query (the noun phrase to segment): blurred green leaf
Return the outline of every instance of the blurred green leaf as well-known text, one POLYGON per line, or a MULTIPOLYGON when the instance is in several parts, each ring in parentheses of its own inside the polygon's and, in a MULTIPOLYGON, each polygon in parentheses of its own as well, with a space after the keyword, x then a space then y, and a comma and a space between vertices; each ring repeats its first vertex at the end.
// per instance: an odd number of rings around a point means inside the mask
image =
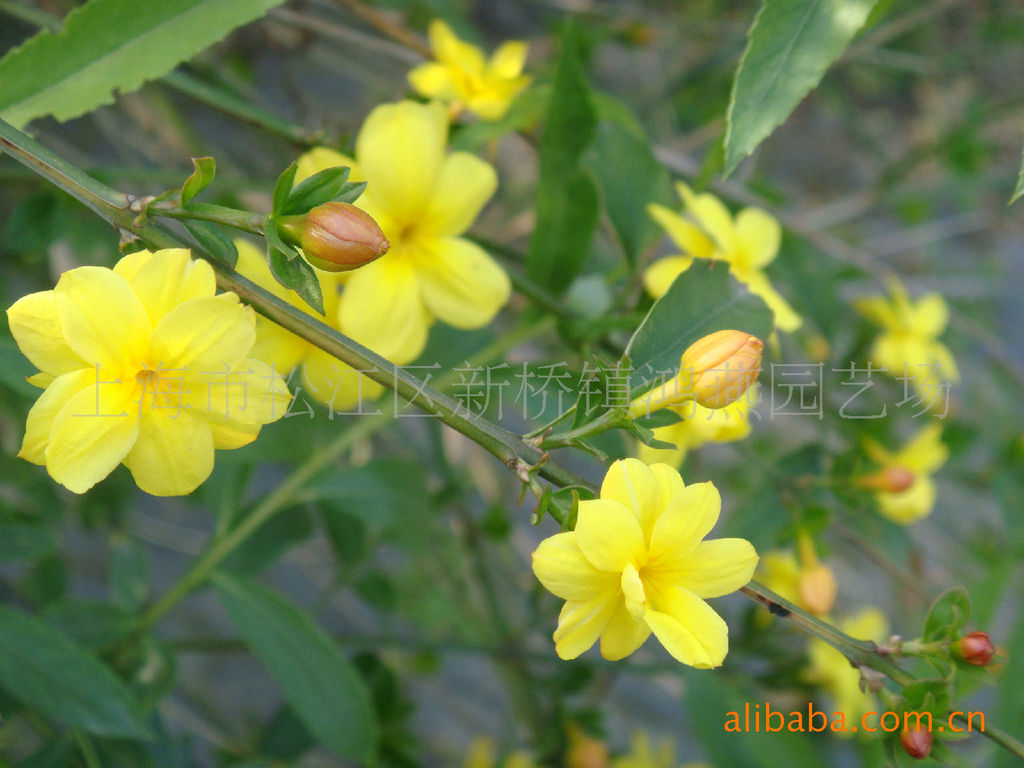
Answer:
POLYGON ((426 514, 428 498, 422 491, 427 485, 424 469, 418 462, 400 459, 384 458, 362 467, 349 468, 327 474, 309 484, 302 495, 310 500, 331 499, 336 508, 371 523, 384 526, 398 525, 426 514))
POLYGON ((632 388, 640 391, 678 369, 683 351, 702 336, 721 330, 736 329, 766 340, 773 329, 773 314, 759 297, 755 296, 729 275, 729 265, 723 261, 707 265, 699 262, 676 278, 668 292, 656 301, 630 341, 626 351, 633 367, 632 388))
POLYGON ((748 33, 748 44, 735 76, 727 118, 725 142, 725 174, 729 173, 787 118, 800 101, 818 84, 827 69, 840 55, 865 22, 877 0, 765 0, 748 33))
POLYGON ((237 575, 252 576, 264 570, 283 555, 288 549, 309 538, 313 532, 313 523, 309 512, 300 507, 292 507, 278 513, 260 527, 236 550, 223 562, 223 568, 237 575))
POLYGON ((593 141, 596 127, 596 117, 583 69, 577 57, 575 27, 567 22, 562 33, 562 49, 545 118, 545 125, 539 148, 539 178, 536 191, 536 223, 526 260, 528 276, 557 294, 569 286, 584 264, 599 217, 599 199, 595 182, 581 167, 582 156, 593 141))
POLYGON ((148 559, 145 549, 137 542, 125 537, 120 537, 114 545, 111 560, 109 583, 110 598, 112 603, 125 611, 134 612, 143 604, 149 593, 149 568, 148 559))
POLYGON ((0 117, 19 128, 34 118, 51 114, 59 120, 71 119, 113 101, 114 92, 131 93, 145 82, 159 77, 227 35, 232 29, 258 18, 283 0, 149 0, 143 4, 132 0, 92 0, 69 13, 60 32, 44 30, 0 59, 0 117))
POLYGON ((0 383, 16 393, 31 399, 36 398, 44 391, 29 383, 26 378, 36 373, 36 369, 19 350, 13 339, 5 338, 0 338, 0 383))
POLYGON ((235 626, 249 647, 279 685, 286 699, 312 735, 340 756, 357 762, 373 763, 377 748, 377 726, 369 694, 363 682, 346 657, 308 615, 281 596, 254 583, 237 580, 219 573, 214 582, 217 594, 235 626))
POLYGON ((922 637, 927 641, 953 640, 960 637, 971 613, 970 597, 965 587, 956 587, 945 592, 933 603, 928 612, 922 637))
POLYGON ((346 567, 358 562, 366 555, 368 545, 367 536, 367 523, 362 519, 331 502, 326 502, 320 505, 320 513, 332 547, 341 566, 346 567))
POLYGON ((33 560, 54 550, 56 546, 56 541, 51 531, 47 528, 39 524, 7 519, 0 519, 0 563, 14 561, 33 560))
POLYGON ((110 648, 122 642, 129 637, 134 630, 134 620, 130 613, 111 603, 93 600, 66 599, 49 604, 41 614, 41 618, 49 625, 89 651, 98 651, 110 648))
POLYGON ((66 593, 68 582, 68 571, 66 562, 58 552, 53 552, 36 561, 30 570, 18 583, 19 592, 27 599, 36 605, 41 606, 60 599, 66 593))
POLYGON ((39 619, 0 605, 0 685, 28 706, 45 716, 65 725, 98 735, 148 738, 148 729, 137 714, 135 702, 119 679, 94 657, 39 619))
POLYGON ((181 206, 185 206, 212 182, 216 173, 216 163, 213 157, 193 157, 192 162, 194 169, 193 173, 186 179, 181 189, 181 206))

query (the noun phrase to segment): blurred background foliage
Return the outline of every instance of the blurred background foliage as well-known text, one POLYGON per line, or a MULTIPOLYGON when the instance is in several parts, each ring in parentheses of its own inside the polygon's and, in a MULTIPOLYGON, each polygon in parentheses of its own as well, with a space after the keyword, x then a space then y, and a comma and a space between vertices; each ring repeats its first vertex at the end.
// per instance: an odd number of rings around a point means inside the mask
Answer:
MULTIPOLYGON (((150 195, 181 183, 194 156, 216 156, 219 172, 206 200, 267 211, 274 179, 305 147, 320 142, 345 148, 372 106, 407 95, 406 73, 423 55, 387 35, 381 20, 421 43, 428 20, 439 17, 489 50, 504 39, 527 39, 535 85, 506 118, 522 135, 474 123, 454 131, 451 144, 477 150, 497 165, 502 188, 473 231, 513 271, 522 272, 534 220, 537 128, 557 59, 559 25, 572 14, 587 79, 598 93, 598 132, 583 163, 633 229, 626 237, 605 216, 555 331, 513 348, 494 380, 506 382, 501 422, 522 433, 543 420, 514 400, 523 364, 565 363, 574 373, 623 344, 650 302, 638 291, 638 269, 670 248, 642 207, 650 199, 677 209, 670 176, 713 191, 732 206, 756 205, 772 212, 785 227, 783 246, 768 275, 806 321, 799 333, 783 336, 770 361, 823 365, 822 418, 768 413, 767 403, 747 440, 704 447, 686 459, 685 480, 713 480, 723 492, 725 512, 716 534, 749 538, 760 552, 793 544, 797 528, 810 529, 839 580, 838 616, 879 604, 896 634, 917 637, 931 599, 962 583, 973 597, 972 627, 989 631, 1006 660, 994 687, 972 674, 958 677, 957 708, 982 710, 1012 734, 1024 732, 1024 578, 1024 446, 1022 435, 1024 232, 1018 207, 1007 207, 1019 166, 1024 108, 1024 12, 1019 3, 881 0, 865 29, 786 123, 724 181, 721 146, 731 82, 758 4, 747 0, 695 0, 688 3, 572 0, 379 2, 291 0, 180 67, 178 73, 249 103, 280 121, 249 125, 165 77, 67 124, 44 118, 31 126, 37 138, 114 188, 150 195), (865 469, 864 436, 894 448, 917 428, 898 382, 881 379, 864 397, 867 410, 890 409, 883 420, 843 420, 837 412, 851 394, 835 370, 864 362, 874 330, 849 307, 853 297, 880 294, 890 270, 914 293, 939 291, 952 308, 946 340, 962 370, 943 429, 952 456, 939 474, 934 514, 909 529, 884 520, 846 480, 865 469)), ((713 673, 683 668, 651 643, 626 662, 558 661, 550 644, 558 607, 529 571, 529 554, 540 538, 512 474, 462 437, 409 413, 351 444, 331 472, 308 483, 223 566, 224 579, 267 584, 309 613, 355 663, 376 712, 382 766, 459 765, 473 737, 488 735, 504 750, 527 748, 550 762, 576 727, 623 753, 638 728, 675 740, 678 762, 703 760, 718 766, 885 765, 879 741, 793 734, 727 734, 724 712, 768 699, 786 709, 828 700, 802 678, 807 639, 735 596, 718 603, 730 624, 733 646, 724 668, 713 673)), ((0 346, 0 598, 33 613, 103 661, 148 709, 149 742, 66 730, 25 709, 11 692, 0 691, 0 756, 12 766, 345 765, 314 738, 243 644, 210 589, 189 597, 149 633, 135 631, 140 611, 173 584, 211 535, 269 493, 291 468, 363 417, 333 416, 318 407, 265 428, 256 444, 219 455, 213 477, 188 499, 154 499, 137 491, 123 468, 83 497, 64 493, 39 468, 15 458, 35 391, 23 378, 33 372, 4 327, 0 346)), ((49 289, 60 272, 80 264, 112 265, 117 257, 117 235, 88 210, 7 158, 0 158, 0 266, 5 307, 27 292, 49 289)), ((419 363, 455 369, 528 319, 552 310, 520 291, 492 327, 468 333, 436 325, 419 363)), ((25 41, 46 16, 62 17, 76 5, 62 0, 0 3, 0 52, 25 41)), ((954 749, 972 765, 1014 765, 987 741, 974 737, 954 749)), ((599 463, 567 451, 561 460, 593 480, 602 475, 599 463)), ((611 455, 628 455, 635 447, 616 434, 597 441, 611 455)), ((551 383, 548 413, 559 394, 551 383)))

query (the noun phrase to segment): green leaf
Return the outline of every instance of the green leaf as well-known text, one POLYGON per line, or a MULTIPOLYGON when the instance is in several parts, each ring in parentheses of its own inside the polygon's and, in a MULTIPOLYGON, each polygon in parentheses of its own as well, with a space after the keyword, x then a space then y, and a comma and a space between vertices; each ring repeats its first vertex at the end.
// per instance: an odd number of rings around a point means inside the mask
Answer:
POLYGON ((671 200, 671 189, 667 173, 654 156, 648 141, 617 122, 602 122, 598 130, 590 165, 600 185, 606 211, 628 260, 635 265, 639 252, 658 237, 660 231, 646 211, 647 203, 671 200))
POLYGON ((746 332, 765 340, 773 330, 773 315, 761 298, 755 296, 729 275, 729 264, 717 262, 709 266, 692 267, 678 276, 666 294, 657 300, 629 342, 626 353, 633 365, 632 388, 640 391, 678 370, 683 351, 699 338, 720 330, 734 329, 746 332))
POLYGON ((1008 203, 1008 205, 1012 204, 1024 194, 1024 151, 1022 151, 1022 156, 1021 167, 1018 173, 1017 183, 1013 193, 1008 203))
POLYGON ((352 515, 367 522, 383 526, 402 525, 427 513, 427 498, 421 491, 428 485, 422 465, 406 460, 384 458, 362 467, 344 469, 326 474, 311 482, 304 490, 304 497, 310 500, 331 500, 332 508, 352 515))
POLYGON ((960 637, 971 613, 970 599, 967 589, 963 587, 956 587, 945 592, 933 603, 926 618, 923 636, 924 641, 934 641, 953 640, 960 637))
POLYGON ((258 18, 283 0, 146 0, 92 0, 67 15, 62 32, 42 31, 0 60, 0 117, 19 128, 38 116, 51 115, 63 121, 113 102, 113 93, 130 93, 147 81, 160 77, 179 64, 221 39, 237 27, 258 18))
POLYGON ((258 528, 247 540, 224 561, 222 567, 237 575, 252 576, 264 570, 283 555, 288 549, 309 538, 313 531, 312 517, 305 509, 293 507, 278 513, 258 528))
POLYGON ((765 0, 748 33, 748 44, 734 79, 727 119, 725 142, 725 174, 729 173, 787 118, 800 101, 818 84, 829 66, 840 56, 850 41, 864 24, 876 0, 765 0))
POLYGON ((567 288, 580 270, 587 255, 599 215, 599 195, 594 181, 581 167, 582 157, 595 136, 596 116, 585 77, 576 53, 576 34, 571 23, 566 23, 562 37, 562 50, 555 76, 539 150, 539 177, 536 193, 536 224, 526 261, 528 277, 557 294, 567 288))
POLYGON ((233 623, 252 651, 279 685, 287 701, 311 734, 339 756, 361 763, 374 762, 377 745, 377 728, 375 715, 367 689, 350 662, 308 615, 279 595, 261 586, 219 574, 213 581, 217 594, 233 623))
POLYGON ((238 255, 237 248, 232 240, 220 227, 213 223, 199 220, 186 220, 181 222, 203 250, 210 256, 234 268, 237 263, 238 255))
POLYGON ((297 162, 293 162, 276 180, 273 192, 272 205, 272 214, 276 215, 282 211, 286 204, 292 189, 297 171, 297 162))
POLYGON ((42 525, 31 523, 5 519, 0 521, 0 562, 33 560, 52 551, 56 548, 56 542, 51 531, 42 525))
POLYGON ((36 373, 36 369, 21 352, 14 341, 8 338, 2 338, 0 342, 0 384, 23 396, 34 399, 38 397, 42 391, 28 382, 26 378, 36 373))
POLYGON ((312 267, 303 258, 295 258, 289 259, 286 253, 268 243, 268 261, 272 274, 281 285, 295 291, 317 314, 324 315, 322 290, 318 279, 312 267))
POLYGON ((282 209, 278 213, 282 215, 293 215, 306 213, 314 207, 332 200, 345 188, 350 171, 347 166, 338 166, 325 169, 302 181, 291 190, 282 209))
POLYGON ((29 707, 54 721, 98 735, 148 738, 148 730, 136 712, 136 707, 128 691, 117 677, 95 658, 38 619, 0 605, 0 686, 29 707))
POLYGON ((216 171, 216 163, 213 157, 191 158, 195 170, 186 180, 181 188, 180 201, 183 208, 213 181, 216 171))
POLYGON ((149 571, 148 558, 144 549, 136 542, 127 538, 121 538, 114 546, 111 560, 110 579, 110 598, 112 603, 121 609, 131 612, 137 610, 147 598, 149 590, 149 571))
POLYGON ((40 617, 49 625, 89 651, 99 651, 109 649, 126 640, 135 629, 134 619, 129 613, 110 603, 92 600, 78 600, 66 599, 47 605, 40 617))

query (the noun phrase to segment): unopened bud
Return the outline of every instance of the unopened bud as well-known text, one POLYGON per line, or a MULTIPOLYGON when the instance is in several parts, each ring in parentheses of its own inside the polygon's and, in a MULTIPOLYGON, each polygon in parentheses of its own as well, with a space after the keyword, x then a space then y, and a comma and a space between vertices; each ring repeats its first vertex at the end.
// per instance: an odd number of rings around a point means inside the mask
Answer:
POLYGON ((759 376, 764 342, 750 334, 736 330, 724 330, 702 337, 683 353, 681 360, 680 378, 684 381, 689 381, 689 388, 698 404, 711 409, 724 408, 741 397, 759 376))
POLYGON ((575 739, 570 739, 571 745, 566 755, 566 768, 608 768, 609 764, 608 748, 602 741, 583 736, 575 739))
POLYGON ((277 220, 278 229, 283 238, 293 244, 301 247, 309 263, 323 271, 338 272, 352 270, 370 263, 387 252, 391 246, 378 224, 370 215, 350 203, 328 202, 315 207, 305 215, 282 217, 277 220))
POLYGON ((817 615, 827 614, 833 607, 837 592, 837 583, 831 568, 822 564, 816 564, 801 571, 798 581, 798 590, 801 602, 806 609, 817 615))
POLYGON ((986 666, 991 660, 995 653, 995 648, 987 632, 981 631, 974 631, 956 641, 951 647, 953 654, 967 663, 976 666, 986 666))
POLYGON ((916 727, 918 728, 905 730, 901 733, 900 740, 902 745, 907 754, 916 759, 925 759, 930 753, 933 742, 933 737, 930 731, 916 727))
POLYGON ((890 493, 898 493, 909 489, 914 483, 916 476, 910 469, 900 466, 888 466, 871 475, 863 476, 857 479, 857 484, 860 488, 883 491, 890 493))

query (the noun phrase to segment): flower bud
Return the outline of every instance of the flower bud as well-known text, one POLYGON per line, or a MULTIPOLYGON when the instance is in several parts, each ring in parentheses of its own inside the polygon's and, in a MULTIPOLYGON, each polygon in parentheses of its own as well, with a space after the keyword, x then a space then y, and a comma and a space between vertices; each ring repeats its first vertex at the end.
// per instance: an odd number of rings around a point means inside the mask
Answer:
POLYGON ((565 764, 568 768, 608 768, 609 762, 608 748, 603 742, 586 736, 582 734, 570 734, 570 746, 566 755, 565 764))
POLYGON ((330 272, 348 271, 366 265, 386 253, 391 246, 376 221, 368 214, 350 203, 328 202, 318 206, 301 216, 280 217, 277 222, 279 232, 285 240, 301 247, 308 262, 319 269, 330 272))
POLYGON ((977 666, 986 666, 991 660, 995 653, 995 649, 988 633, 981 631, 974 631, 963 637, 951 645, 951 650, 954 655, 969 664, 977 666))
POLYGON ((760 370, 764 342, 754 336, 738 330, 723 330, 703 337, 689 347, 682 355, 680 367, 680 380, 690 383, 688 387, 697 403, 711 409, 723 408, 740 398, 757 378, 760 370))
POLYGON ((933 742, 933 737, 930 731, 918 727, 912 730, 905 730, 901 733, 900 740, 905 751, 914 759, 925 759, 930 753, 933 742))
POLYGON ((899 493, 908 489, 912 486, 916 478, 915 473, 909 469, 901 466, 888 466, 875 473, 858 478, 856 482, 859 487, 864 489, 882 491, 890 493, 899 493))
POLYGON ((837 592, 837 583, 831 568, 820 563, 803 569, 798 579, 798 590, 801 604, 811 612, 817 615, 825 615, 831 610, 834 604, 837 592))

